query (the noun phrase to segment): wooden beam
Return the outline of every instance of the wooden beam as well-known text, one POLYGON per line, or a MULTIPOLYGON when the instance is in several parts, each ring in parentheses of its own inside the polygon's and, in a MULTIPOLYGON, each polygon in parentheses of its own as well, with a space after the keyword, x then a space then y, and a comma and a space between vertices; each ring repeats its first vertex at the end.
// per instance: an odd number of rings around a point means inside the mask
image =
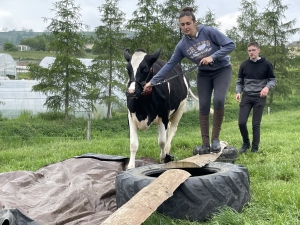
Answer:
POLYGON ((101 225, 138 225, 144 222, 164 201, 172 196, 174 191, 176 190, 178 186, 192 175, 183 170, 175 169, 170 169, 161 174, 160 176, 147 186, 141 190, 125 204, 116 211, 104 221, 101 225))
POLYGON ((193 168, 198 167, 196 168, 202 167, 211 162, 213 162, 222 154, 223 150, 227 145, 227 143, 223 141, 220 141, 221 149, 222 150, 218 153, 213 153, 200 155, 196 155, 179 161, 166 163, 161 167, 166 168, 179 168, 177 169, 184 168, 193 168))

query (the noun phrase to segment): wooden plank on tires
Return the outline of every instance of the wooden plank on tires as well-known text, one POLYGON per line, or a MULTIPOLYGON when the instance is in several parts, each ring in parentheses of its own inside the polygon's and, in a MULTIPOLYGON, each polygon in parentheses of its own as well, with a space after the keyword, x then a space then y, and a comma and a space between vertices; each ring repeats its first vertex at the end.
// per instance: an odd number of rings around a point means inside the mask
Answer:
POLYGON ((178 186, 191 176, 191 174, 183 170, 177 169, 170 169, 161 174, 161 175, 147 186, 141 190, 125 204, 116 211, 104 221, 101 225, 111 225, 115 224, 122 225, 138 225, 145 221, 165 200, 171 197, 178 186))
POLYGON ((163 165, 162 168, 197 168, 202 167, 211 162, 213 162, 221 155, 223 150, 227 145, 227 143, 223 141, 220 141, 221 149, 222 150, 218 153, 213 153, 200 155, 196 155, 176 162, 170 162, 163 165))

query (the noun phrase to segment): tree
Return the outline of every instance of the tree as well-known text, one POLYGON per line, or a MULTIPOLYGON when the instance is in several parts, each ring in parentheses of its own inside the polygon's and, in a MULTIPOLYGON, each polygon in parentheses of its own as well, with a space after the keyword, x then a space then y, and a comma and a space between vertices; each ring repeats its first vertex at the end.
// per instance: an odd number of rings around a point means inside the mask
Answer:
POLYGON ((215 13, 211 12, 213 11, 209 9, 205 14, 204 16, 197 19, 198 23, 200 24, 204 24, 208 26, 215 27, 213 28, 219 29, 221 24, 221 23, 216 20, 216 18, 215 13))
MULTIPOLYGON (((236 49, 230 54, 231 58, 231 62, 233 66, 233 73, 234 81, 237 79, 238 70, 240 65, 244 60, 248 58, 247 50, 247 46, 250 41, 256 41, 260 44, 260 37, 262 24, 261 19, 262 15, 258 11, 258 5, 255 0, 242 0, 240 4, 239 11, 239 15, 237 18, 237 26, 233 27, 233 28, 226 31, 227 36, 233 40, 236 45, 236 49)), ((232 82, 231 83, 229 90, 231 93, 235 93, 235 82, 232 82)))
POLYGON ((45 34, 41 35, 38 35, 34 37, 30 38, 27 38, 21 39, 20 44, 22 45, 26 45, 37 51, 44 51, 46 50, 47 38, 45 34))
POLYGON ((286 23, 283 23, 283 19, 285 18, 284 13, 288 8, 286 5, 282 5, 281 0, 270 0, 266 8, 262 13, 258 13, 257 8, 257 4, 255 0, 241 0, 241 8, 239 9, 241 13, 237 20, 237 26, 227 32, 227 34, 236 44, 236 50, 231 55, 232 60, 234 63, 234 68, 240 65, 241 61, 245 60, 248 56, 246 51, 247 45, 250 41, 257 41, 260 45, 262 56, 272 63, 278 83, 275 89, 270 92, 268 100, 268 104, 271 105, 273 101, 273 95, 276 93, 284 97, 292 94, 294 83, 300 83, 295 81, 299 79, 299 71, 293 69, 298 67, 297 57, 291 57, 290 50, 287 45, 288 38, 295 33, 299 32, 299 28, 293 28, 296 22, 295 19, 286 23))
MULTIPOLYGON (((98 91, 94 87, 95 79, 87 69, 87 68, 77 57, 83 56, 84 49, 85 37, 82 31, 84 26, 80 21, 80 7, 74 5, 74 0, 62 0, 54 3, 52 11, 55 11, 55 17, 51 19, 51 23, 47 28, 51 35, 50 44, 55 51, 56 59, 50 68, 43 68, 35 64, 29 64, 29 70, 32 74, 32 77, 38 80, 38 84, 33 86, 32 90, 36 92, 41 92, 47 95, 45 104, 49 109, 56 110, 64 110, 65 118, 67 119, 70 113, 78 109, 92 110, 93 106, 92 100, 96 99, 98 91)), ((45 18, 45 22, 49 19, 45 18)))
POLYGON ((93 49, 96 52, 98 52, 98 56, 94 59, 94 63, 91 70, 94 72, 95 76, 99 76, 100 94, 100 101, 105 103, 107 106, 107 118, 111 118, 112 107, 113 103, 119 104, 120 100, 118 95, 121 93, 125 93, 125 79, 124 75, 125 61, 123 57, 122 40, 126 35, 121 31, 124 20, 125 22, 125 15, 118 7, 119 0, 106 0, 107 3, 98 8, 102 18, 100 20, 103 25, 97 27, 95 31, 96 38, 93 49))
POLYGON ((237 19, 237 26, 227 31, 227 35, 234 41, 236 45, 236 49, 232 54, 232 60, 236 62, 238 66, 248 56, 246 51, 247 45, 250 41, 256 41, 259 43, 261 42, 260 38, 261 32, 261 28, 263 25, 261 22, 261 13, 258 12, 257 8, 258 6, 255 0, 241 0, 241 6, 239 9, 240 13, 237 19))
POLYGON ((299 72, 295 72, 288 67, 296 68, 299 66, 297 58, 291 57, 290 50, 287 45, 290 36, 299 32, 300 32, 300 28, 294 28, 296 23, 296 19, 289 21, 284 23, 283 21, 285 18, 285 12, 288 8, 288 5, 283 5, 281 0, 270 0, 265 11, 263 12, 262 19, 262 23, 264 28, 262 34, 264 47, 263 45, 262 51, 264 54, 273 65, 274 70, 276 77, 279 82, 274 92, 269 95, 269 104, 271 105, 273 101, 273 95, 275 91, 280 95, 285 97, 293 93, 293 88, 294 84, 300 82, 299 76, 299 72))
POLYGON ((159 24, 158 13, 159 12, 158 5, 156 0, 139 0, 137 5, 138 9, 133 12, 133 18, 128 21, 126 28, 134 32, 135 32, 134 40, 135 46, 130 46, 133 48, 143 48, 146 52, 150 52, 156 50, 157 46, 153 43, 160 43, 156 37, 153 31, 153 27, 159 24))
POLYGON ((3 50, 5 51, 12 52, 18 51, 17 47, 13 44, 10 42, 5 42, 3 46, 3 50))
POLYGON ((195 3, 195 0, 167 0, 162 4, 164 5, 160 5, 161 11, 161 13, 160 22, 163 29, 162 30, 164 31, 162 36, 167 37, 166 41, 160 43, 164 43, 164 48, 162 53, 162 57, 169 59, 173 53, 174 49, 176 45, 180 40, 182 38, 183 34, 179 25, 179 15, 182 8, 186 6, 189 6, 193 8, 195 14, 197 11, 198 7, 195 3))

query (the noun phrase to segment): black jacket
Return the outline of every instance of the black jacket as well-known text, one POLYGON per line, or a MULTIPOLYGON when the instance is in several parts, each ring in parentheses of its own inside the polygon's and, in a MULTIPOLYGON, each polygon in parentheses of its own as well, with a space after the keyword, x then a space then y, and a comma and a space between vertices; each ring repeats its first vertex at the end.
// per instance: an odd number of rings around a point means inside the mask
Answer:
POLYGON ((277 82, 273 71, 273 67, 271 63, 266 60, 265 58, 261 58, 255 62, 251 60, 249 59, 243 62, 240 66, 238 77, 236 84, 236 93, 242 93, 247 95, 256 96, 260 96, 260 91, 265 87, 269 87, 267 88, 271 89, 275 86, 277 82))

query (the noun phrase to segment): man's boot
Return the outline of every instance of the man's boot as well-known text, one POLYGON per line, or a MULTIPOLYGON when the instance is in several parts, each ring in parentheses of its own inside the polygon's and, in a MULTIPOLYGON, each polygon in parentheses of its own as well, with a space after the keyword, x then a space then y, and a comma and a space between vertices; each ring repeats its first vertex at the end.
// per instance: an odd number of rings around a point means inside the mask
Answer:
POLYGON ((239 150, 240 153, 246 153, 246 152, 250 147, 250 142, 248 141, 244 141, 242 146, 239 150))
POLYGON ((224 108, 219 110, 214 110, 213 121, 212 138, 211 152, 215 153, 219 153, 221 151, 221 147, 219 139, 219 135, 221 130, 221 126, 223 121, 224 115, 224 108))
POLYGON ((199 113, 199 118, 200 126, 202 141, 202 146, 197 146, 194 148, 193 153, 195 155, 200 154, 209 154, 210 152, 209 135, 209 114, 206 115, 199 113))
POLYGON ((254 153, 258 153, 258 147, 252 147, 251 152, 254 153))
POLYGON ((243 138, 243 142, 242 146, 239 150, 240 153, 246 153, 246 152, 250 147, 250 141, 248 131, 246 124, 239 124, 239 127, 242 138, 243 138))

